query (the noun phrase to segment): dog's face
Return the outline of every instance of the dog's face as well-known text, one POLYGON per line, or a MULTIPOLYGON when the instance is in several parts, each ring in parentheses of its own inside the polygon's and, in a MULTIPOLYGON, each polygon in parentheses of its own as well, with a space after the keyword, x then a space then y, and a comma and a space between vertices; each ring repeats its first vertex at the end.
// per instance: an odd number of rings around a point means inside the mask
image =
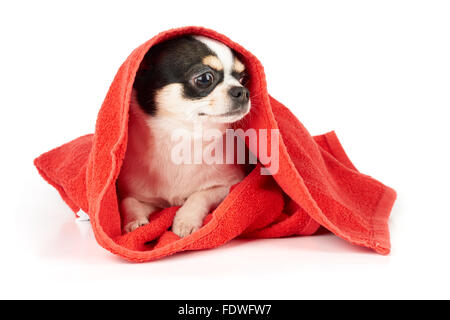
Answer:
POLYGON ((208 121, 222 123, 231 123, 241 119, 250 111, 250 93, 245 87, 246 79, 245 66, 228 47, 217 41, 204 37, 185 36, 166 41, 150 49, 142 64, 134 85, 139 103, 146 113, 153 116, 164 116, 191 122, 201 122, 208 121))

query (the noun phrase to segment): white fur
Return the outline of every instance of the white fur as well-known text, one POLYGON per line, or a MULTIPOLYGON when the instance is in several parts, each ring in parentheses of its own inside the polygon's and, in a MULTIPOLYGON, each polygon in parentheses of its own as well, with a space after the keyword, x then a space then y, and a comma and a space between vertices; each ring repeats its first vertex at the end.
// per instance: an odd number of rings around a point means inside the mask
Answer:
POLYGON ((204 129, 210 128, 218 130, 224 134, 230 123, 237 121, 245 115, 226 117, 219 116, 229 111, 230 107, 227 96, 227 89, 232 85, 241 85, 231 74, 235 61, 231 50, 222 44, 210 39, 199 37, 197 38, 206 44, 216 53, 224 68, 225 80, 206 98, 194 101, 183 100, 180 84, 169 85, 161 90, 156 97, 158 112, 155 117, 150 117, 141 110, 134 94, 131 103, 128 136, 128 145, 122 169, 118 181, 119 198, 121 199, 120 207, 124 222, 124 231, 129 232, 149 222, 148 216, 154 211, 171 206, 180 206, 173 223, 172 230, 181 237, 187 236, 201 227, 204 217, 224 199, 232 185, 242 180, 245 175, 238 164, 176 164, 171 159, 171 151, 177 142, 172 141, 171 133, 181 128, 192 134, 190 142, 194 144, 196 139, 203 139, 194 135, 194 127, 201 123, 204 129), (207 115, 199 117, 198 113, 204 113, 207 115))

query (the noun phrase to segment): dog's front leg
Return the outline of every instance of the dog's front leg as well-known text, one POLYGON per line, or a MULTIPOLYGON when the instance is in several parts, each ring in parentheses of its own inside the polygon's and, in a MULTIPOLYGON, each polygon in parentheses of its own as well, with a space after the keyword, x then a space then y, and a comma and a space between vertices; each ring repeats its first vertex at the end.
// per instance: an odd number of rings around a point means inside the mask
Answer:
POLYGON ((123 215, 124 228, 123 228, 126 233, 131 232, 141 226, 148 224, 149 222, 148 218, 151 213, 157 209, 157 208, 150 204, 139 201, 132 197, 126 197, 121 201, 120 206, 122 217, 123 215))
POLYGON ((227 195, 229 191, 229 186, 222 186, 220 187, 216 187, 194 193, 188 198, 184 204, 177 212, 173 222, 172 231, 179 236, 182 237, 189 235, 197 230, 202 226, 203 220, 209 212, 220 204, 227 195))

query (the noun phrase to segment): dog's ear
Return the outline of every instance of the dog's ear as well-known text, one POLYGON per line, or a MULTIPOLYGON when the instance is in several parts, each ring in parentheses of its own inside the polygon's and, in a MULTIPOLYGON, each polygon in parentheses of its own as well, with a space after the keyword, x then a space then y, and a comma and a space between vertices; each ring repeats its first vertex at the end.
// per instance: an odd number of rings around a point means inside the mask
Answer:
POLYGON ((139 68, 140 71, 146 71, 150 69, 151 61, 151 57, 150 59, 153 50, 151 50, 147 52, 142 61, 139 68))
POLYGON ((155 64, 157 64, 160 60, 162 55, 166 49, 167 44, 164 42, 156 45, 149 49, 149 50, 145 55, 141 62, 140 66, 136 75, 135 82, 134 84, 135 88, 139 88, 139 86, 145 86, 151 78, 151 73, 153 72, 155 64))
POLYGON ((147 52, 147 53, 144 57, 136 74, 134 85, 134 88, 138 88, 142 87, 144 80, 148 78, 149 74, 151 71, 151 67, 150 52, 147 52))

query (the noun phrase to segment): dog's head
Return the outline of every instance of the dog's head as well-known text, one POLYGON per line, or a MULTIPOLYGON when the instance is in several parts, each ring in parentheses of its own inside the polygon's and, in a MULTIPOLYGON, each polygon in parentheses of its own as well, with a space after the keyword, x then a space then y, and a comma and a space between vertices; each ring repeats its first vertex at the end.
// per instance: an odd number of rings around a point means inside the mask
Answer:
POLYGON ((197 36, 186 36, 166 41, 157 45, 150 49, 145 58, 137 75, 134 86, 137 93, 137 98, 142 109, 151 116, 163 116, 186 121, 195 122, 211 121, 221 123, 232 123, 241 119, 249 112, 251 104, 249 91, 245 86, 247 78, 244 65, 236 56, 230 48, 219 42, 209 38, 197 36))

